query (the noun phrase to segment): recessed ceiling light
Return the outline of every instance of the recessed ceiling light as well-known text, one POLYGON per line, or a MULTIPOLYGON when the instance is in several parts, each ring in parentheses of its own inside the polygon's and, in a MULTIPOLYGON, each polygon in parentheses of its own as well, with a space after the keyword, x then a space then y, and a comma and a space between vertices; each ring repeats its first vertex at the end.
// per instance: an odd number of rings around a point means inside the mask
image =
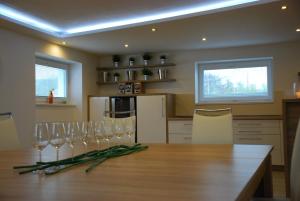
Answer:
POLYGON ((23 13, 18 10, 11 8, 3 4, 0 4, 0 16, 19 24, 48 33, 55 36, 60 37, 67 37, 73 35, 79 35, 88 32, 96 32, 102 31, 113 30, 117 28, 127 27, 131 25, 140 25, 148 23, 154 21, 161 21, 165 19, 174 18, 180 18, 178 17, 189 15, 201 13, 209 11, 227 8, 240 6, 244 4, 252 4, 261 0, 224 0, 219 2, 198 6, 193 6, 189 8, 180 9, 171 11, 170 12, 156 13, 152 15, 148 15, 134 18, 130 18, 118 21, 99 23, 81 26, 72 27, 67 29, 59 28, 45 21, 33 16, 28 15, 23 13))
POLYGON ((124 44, 124 47, 127 48, 130 46, 128 44, 124 44))
POLYGON ((281 8, 282 10, 286 10, 287 8, 286 4, 285 6, 284 4, 281 8))
POLYGON ((298 28, 297 27, 296 32, 300 32, 300 28, 298 28))
POLYGON ((64 41, 61 43, 64 45, 66 45, 66 42, 64 41))
POLYGON ((202 41, 206 41, 207 40, 204 36, 204 38, 202 38, 202 41))
POLYGON ((153 28, 151 29, 153 33, 154 32, 156 31, 156 28, 153 28))

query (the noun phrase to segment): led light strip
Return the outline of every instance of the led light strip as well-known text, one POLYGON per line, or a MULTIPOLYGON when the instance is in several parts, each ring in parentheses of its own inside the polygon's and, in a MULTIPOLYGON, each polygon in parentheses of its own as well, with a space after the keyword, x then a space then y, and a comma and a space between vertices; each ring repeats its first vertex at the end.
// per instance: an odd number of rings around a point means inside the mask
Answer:
POLYGON ((208 11, 236 6, 244 4, 257 2, 260 0, 231 0, 223 2, 212 4, 204 6, 200 6, 187 9, 180 10, 158 14, 118 21, 107 23, 102 23, 85 26, 80 26, 65 30, 59 28, 44 21, 23 13, 17 10, 4 5, 0 3, 0 15, 9 20, 22 25, 53 35, 59 37, 67 37, 73 35, 77 35, 89 32, 98 32, 106 30, 110 30, 114 28, 127 27, 125 26, 133 25, 144 24, 148 22, 157 21, 172 18, 200 13, 208 11))

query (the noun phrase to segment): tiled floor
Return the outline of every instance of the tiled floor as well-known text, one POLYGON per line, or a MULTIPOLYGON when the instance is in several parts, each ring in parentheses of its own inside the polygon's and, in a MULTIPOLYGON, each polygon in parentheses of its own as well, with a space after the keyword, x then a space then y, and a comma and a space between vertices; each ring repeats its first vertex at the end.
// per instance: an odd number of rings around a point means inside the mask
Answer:
POLYGON ((273 176, 273 189, 274 197, 277 198, 284 198, 285 196, 285 183, 284 172, 282 171, 274 171, 272 172, 273 176))

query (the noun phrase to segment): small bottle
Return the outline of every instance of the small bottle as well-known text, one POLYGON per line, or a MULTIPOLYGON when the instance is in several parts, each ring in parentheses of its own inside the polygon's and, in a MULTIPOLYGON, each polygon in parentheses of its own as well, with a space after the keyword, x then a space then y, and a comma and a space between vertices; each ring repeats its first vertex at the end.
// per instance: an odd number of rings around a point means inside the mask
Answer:
POLYGON ((53 103, 53 98, 54 98, 53 94, 53 90, 50 90, 48 98, 48 103, 51 104, 53 103))

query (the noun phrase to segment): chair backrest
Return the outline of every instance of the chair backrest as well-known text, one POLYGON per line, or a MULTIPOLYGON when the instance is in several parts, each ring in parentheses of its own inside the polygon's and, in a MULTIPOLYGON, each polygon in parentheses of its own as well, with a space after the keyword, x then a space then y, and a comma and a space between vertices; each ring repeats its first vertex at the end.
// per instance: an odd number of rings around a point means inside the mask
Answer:
POLYGON ((19 148, 21 147, 20 144, 17 133, 15 125, 14 120, 11 113, 0 113, 0 150, 18 149, 19 148))
POLYGON ((298 125, 294 142, 292 157, 291 162, 291 172, 290 176, 291 192, 291 201, 299 201, 300 199, 300 118, 298 124, 298 125))
POLYGON ((192 131, 192 143, 195 144, 233 144, 233 136, 232 121, 232 117, 231 108, 227 108, 225 109, 209 110, 201 109, 197 109, 194 111, 192 131))

